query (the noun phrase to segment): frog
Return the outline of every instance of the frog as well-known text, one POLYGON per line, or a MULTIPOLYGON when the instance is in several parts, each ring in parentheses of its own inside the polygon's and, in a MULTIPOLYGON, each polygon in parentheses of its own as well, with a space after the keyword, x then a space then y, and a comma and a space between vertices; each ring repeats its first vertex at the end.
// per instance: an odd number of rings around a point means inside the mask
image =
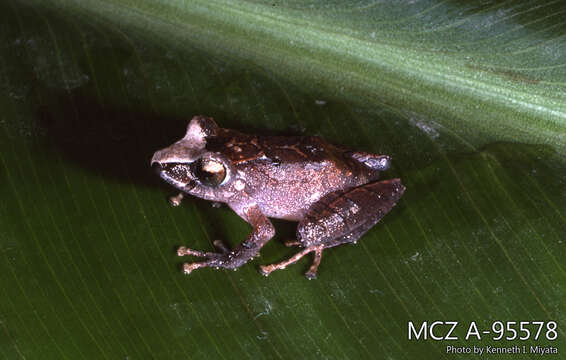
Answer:
POLYGON ((298 252, 282 262, 259 266, 260 272, 266 276, 278 269, 284 269, 310 253, 314 254, 313 261, 305 275, 308 279, 316 278, 323 251, 344 244, 355 243, 387 214, 398 202, 406 189, 399 178, 379 180, 380 173, 390 168, 391 156, 356 151, 340 145, 334 145, 317 136, 295 136, 255 135, 219 127, 212 117, 197 115, 190 120, 183 138, 152 154, 151 165, 162 179, 181 192, 170 201, 177 206, 186 194, 210 201, 214 204, 225 204, 252 227, 252 232, 239 244, 230 250, 222 241, 213 241, 214 251, 203 251, 182 246, 177 249, 177 256, 193 256, 202 260, 183 263, 183 272, 189 274, 197 269, 208 267, 235 270, 259 255, 261 248, 276 234, 271 218, 298 222, 296 238, 285 242, 286 246, 298 247, 298 252))

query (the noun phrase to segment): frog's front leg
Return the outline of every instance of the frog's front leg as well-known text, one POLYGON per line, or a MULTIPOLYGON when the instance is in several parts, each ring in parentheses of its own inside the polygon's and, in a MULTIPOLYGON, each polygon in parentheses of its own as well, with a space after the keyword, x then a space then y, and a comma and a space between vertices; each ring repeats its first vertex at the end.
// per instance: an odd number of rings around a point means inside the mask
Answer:
MULTIPOLYGON (((197 268, 208 267, 235 269, 243 265, 252 258, 258 254, 262 246, 274 236, 275 230, 271 222, 261 211, 256 204, 251 206, 247 206, 241 209, 236 209, 237 213, 253 227, 252 233, 244 241, 231 251, 221 248, 219 253, 213 252, 205 252, 182 247, 178 249, 177 254, 181 256, 189 255, 206 258, 206 260, 201 262, 185 263, 183 268, 185 273, 188 274, 197 268)), ((214 244, 218 247, 220 245, 214 244)))
MULTIPOLYGON (((385 214, 389 212, 403 194, 405 187, 401 184, 400 179, 391 179, 367 184, 347 190, 340 190, 328 194, 312 205, 303 219, 299 224, 297 230, 298 245, 305 248, 289 259, 280 263, 262 266, 261 271, 265 276, 277 269, 282 269, 298 260, 310 252, 315 252, 314 262, 305 275, 310 279, 315 278, 318 267, 321 262, 322 250, 342 244, 355 242, 380 220, 385 214)), ((290 245, 297 244, 291 242, 290 245)))

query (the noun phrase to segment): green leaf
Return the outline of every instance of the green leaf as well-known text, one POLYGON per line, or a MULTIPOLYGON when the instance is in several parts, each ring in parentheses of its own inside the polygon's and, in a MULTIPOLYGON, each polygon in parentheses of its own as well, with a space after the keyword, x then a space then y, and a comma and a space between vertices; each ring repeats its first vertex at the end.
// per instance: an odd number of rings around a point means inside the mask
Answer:
MULTIPOLYGON (((526 346, 526 354, 501 355, 497 358, 532 358, 530 345, 563 347, 565 318, 566 152, 565 50, 564 5, 558 1, 541 3, 513 0, 504 2, 424 1, 191 1, 171 0, 43 1, 27 0, 0 3, 0 185, 0 289, 0 357, 41 359, 190 358, 384 358, 407 359, 468 358, 472 355, 447 353, 447 347, 526 346), (296 253, 281 242, 294 237, 296 224, 274 220, 278 235, 262 249, 261 256, 235 272, 205 269, 183 276, 175 250, 180 245, 211 251, 213 239, 223 239, 233 246, 245 239, 251 228, 227 207, 213 208, 208 202, 188 197, 178 209, 169 207, 167 197, 176 193, 153 174, 148 164, 153 152, 181 137, 188 121, 195 113, 213 116, 221 126, 259 134, 314 135, 361 150, 392 155, 394 165, 383 177, 400 177, 408 189, 398 205, 357 244, 325 250, 317 281, 303 278, 311 258, 264 278, 257 271, 258 266, 279 261, 296 253), (493 341, 498 325, 480 339, 464 337, 472 320, 484 331, 497 321, 555 321, 558 325, 557 339, 546 325, 538 339, 493 341), (408 340, 408 322, 419 326, 424 321, 457 321, 456 340, 408 340)), ((446 335, 448 327, 438 327, 436 335, 446 335)))

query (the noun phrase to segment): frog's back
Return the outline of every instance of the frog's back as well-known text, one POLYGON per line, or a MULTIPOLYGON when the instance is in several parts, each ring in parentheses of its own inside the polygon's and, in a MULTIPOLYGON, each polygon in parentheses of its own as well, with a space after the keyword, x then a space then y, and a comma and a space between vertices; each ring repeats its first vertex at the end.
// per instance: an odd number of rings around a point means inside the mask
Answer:
POLYGON ((322 162, 330 158, 334 158, 341 159, 348 150, 331 144, 318 137, 312 136, 264 136, 250 135, 227 129, 221 129, 217 136, 207 142, 207 150, 220 152, 227 156, 234 165, 258 161, 263 162, 267 160, 276 166, 282 163, 302 163, 309 162, 313 163, 322 162))
POLYGON ((246 190, 250 198, 253 198, 267 216, 292 220, 300 220, 311 205, 329 192, 354 187, 377 178, 377 172, 373 171, 354 159, 349 149, 331 144, 318 137, 310 136, 257 136, 244 134, 225 129, 213 142, 207 144, 208 150, 221 152, 230 159, 232 163, 241 174, 245 174, 246 190))

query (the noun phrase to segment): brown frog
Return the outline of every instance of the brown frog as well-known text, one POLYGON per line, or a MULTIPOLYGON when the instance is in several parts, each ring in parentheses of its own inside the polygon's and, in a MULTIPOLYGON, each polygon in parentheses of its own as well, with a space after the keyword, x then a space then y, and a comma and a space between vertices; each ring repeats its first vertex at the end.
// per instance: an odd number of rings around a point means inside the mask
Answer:
MULTIPOLYGON (((399 179, 376 181, 381 171, 388 170, 390 163, 389 156, 356 151, 330 144, 318 137, 290 136, 256 136, 218 127, 211 117, 195 116, 190 122, 184 137, 170 146, 156 152, 150 162, 163 179, 185 193, 216 202, 225 203, 254 228, 251 234, 233 250, 229 250, 218 241, 214 243, 219 252, 205 252, 182 247, 178 249, 178 256, 190 255, 205 258, 202 262, 184 263, 184 272, 188 274, 197 268, 208 267, 236 269, 259 254, 261 247, 274 236, 275 230, 268 217, 299 222, 296 241, 287 242, 286 246, 298 246, 304 249, 282 263, 261 266, 261 271, 265 276, 277 269, 282 269, 314 251, 314 261, 305 275, 310 279, 315 278, 324 249, 347 243, 354 243, 392 209, 405 190, 399 179)), ((181 195, 173 198, 173 204, 181 202, 181 195)))

